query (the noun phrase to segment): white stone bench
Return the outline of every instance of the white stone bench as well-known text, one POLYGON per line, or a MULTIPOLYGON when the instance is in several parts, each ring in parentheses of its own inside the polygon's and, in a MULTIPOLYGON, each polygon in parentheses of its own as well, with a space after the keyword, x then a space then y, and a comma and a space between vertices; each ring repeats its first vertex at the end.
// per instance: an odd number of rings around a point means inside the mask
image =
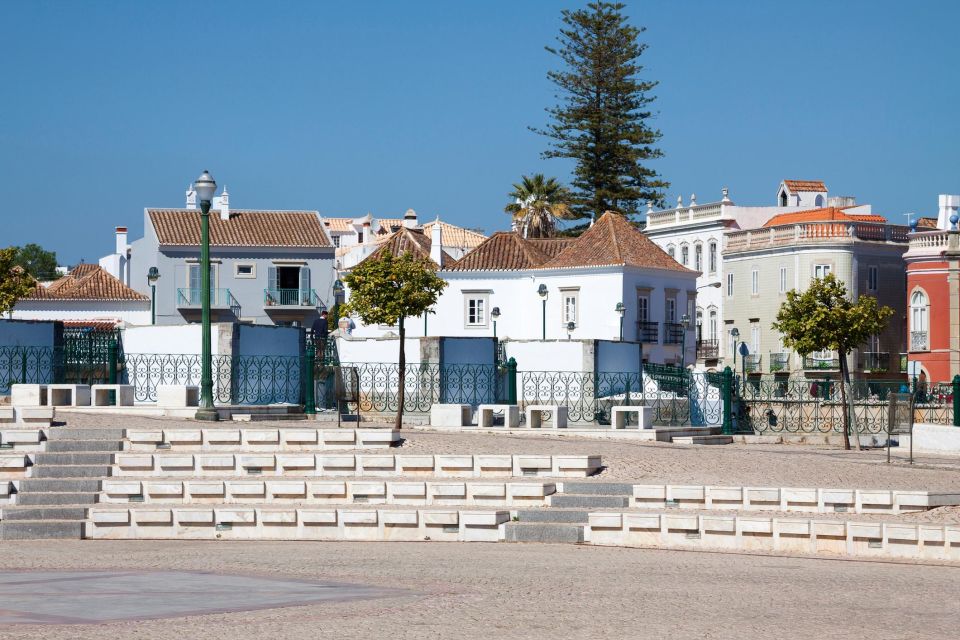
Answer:
POLYGON ((436 403, 431 406, 430 422, 431 426, 448 427, 460 427, 470 424, 472 409, 469 404, 444 404, 436 403))
POLYGON ((193 385, 158 385, 156 391, 157 405, 161 407, 180 408, 199 406, 199 386, 193 385))
POLYGON ((614 406, 611 413, 611 428, 616 429, 626 429, 626 418, 631 414, 636 414, 638 422, 638 428, 643 429, 653 429, 653 408, 644 406, 614 406))
POLYGON ((62 406, 90 406, 91 396, 90 386, 85 384, 51 384, 47 386, 47 406, 51 407, 62 406))
POLYGON ((92 406, 133 406, 134 402, 134 386, 127 384, 95 384, 91 386, 92 402, 92 406), (114 396, 112 403, 110 395, 113 392, 114 396))
POLYGON ((504 419, 504 428, 515 428, 519 427, 520 417, 519 406, 507 404, 481 404, 478 409, 478 426, 482 428, 493 427, 493 422, 494 414, 502 412, 504 419))
POLYGON ((47 385, 39 384, 15 384, 11 386, 11 405, 18 406, 45 406, 47 403, 47 385))
POLYGON ((549 412, 553 415, 550 424, 551 428, 566 428, 568 420, 568 409, 566 406, 554 405, 528 405, 525 410, 526 414, 526 425, 530 428, 542 428, 543 420, 543 412, 549 412))
POLYGON ((16 406, 14 408, 17 423, 44 426, 50 427, 55 411, 53 407, 47 406, 28 406, 24 407, 16 406))
POLYGON ((14 409, 12 406, 0 406, 0 423, 7 423, 15 421, 14 409))

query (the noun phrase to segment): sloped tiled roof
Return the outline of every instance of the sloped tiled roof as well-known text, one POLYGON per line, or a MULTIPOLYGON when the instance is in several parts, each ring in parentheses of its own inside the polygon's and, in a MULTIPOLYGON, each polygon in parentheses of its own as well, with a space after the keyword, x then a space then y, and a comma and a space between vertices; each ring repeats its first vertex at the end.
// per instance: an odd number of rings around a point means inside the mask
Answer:
POLYGON ((551 259, 540 267, 546 269, 609 266, 626 266, 663 269, 686 272, 693 272, 672 258, 622 215, 608 211, 601 216, 590 228, 551 259))
MULTIPOLYGON (((241 210, 231 211, 230 220, 222 220, 216 210, 211 210, 210 221, 210 243, 214 246, 257 247, 327 247, 331 244, 323 230, 317 211, 285 211, 241 210)), ((200 210, 182 209, 148 209, 148 215, 162 245, 194 246, 200 244, 200 210)))
POLYGON ((558 254, 576 241, 577 237, 560 237, 556 238, 531 238, 526 240, 553 259, 558 254))
POLYGON ((148 301, 148 297, 126 286, 119 280, 107 272, 98 265, 92 264, 81 264, 74 268, 66 275, 46 286, 38 284, 35 288, 25 299, 36 300, 55 300, 148 301))
MULTIPOLYGON (((400 256, 407 252, 412 253, 414 257, 432 262, 431 255, 432 243, 430 237, 424 234, 422 230, 406 228, 402 226, 384 242, 380 244, 379 248, 364 260, 376 260, 381 258, 384 254, 389 253, 395 256, 400 256)), ((453 259, 445 251, 441 251, 441 268, 453 263, 453 259)))
POLYGON ((776 215, 768 220, 763 226, 764 228, 808 222, 823 222, 842 221, 865 222, 886 224, 888 219, 879 215, 851 215, 836 207, 826 207, 776 215))
POLYGON ((521 270, 535 268, 550 260, 551 255, 539 248, 532 240, 524 239, 514 232, 497 232, 476 248, 445 269, 451 271, 488 271, 521 270))
POLYGON ((784 183, 790 191, 794 193, 801 192, 827 192, 828 190, 824 182, 816 180, 783 180, 784 183))
MULTIPOLYGON (((487 237, 481 233, 451 224, 443 221, 439 221, 443 246, 472 249, 477 247, 485 241, 487 237)), ((438 222, 435 220, 426 223, 422 226, 424 233, 429 236, 432 232, 433 226, 438 222)))
POLYGON ((917 228, 930 229, 938 229, 937 222, 938 224, 938 218, 930 217, 921 217, 916 220, 917 228))
POLYGON ((330 231, 335 232, 349 232, 353 230, 353 218, 337 218, 323 217, 323 225, 330 231))

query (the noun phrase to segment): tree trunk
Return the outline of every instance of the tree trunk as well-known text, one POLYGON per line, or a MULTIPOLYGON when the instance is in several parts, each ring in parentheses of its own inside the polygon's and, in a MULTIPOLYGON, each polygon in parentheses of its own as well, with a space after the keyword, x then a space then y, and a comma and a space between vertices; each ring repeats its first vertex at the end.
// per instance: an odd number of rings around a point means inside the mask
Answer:
POLYGON ((402 422, 404 410, 405 394, 405 331, 404 318, 399 318, 399 348, 398 375, 398 408, 395 421, 395 429, 402 429, 402 422))
POLYGON ((852 396, 852 392, 849 388, 850 382, 850 378, 847 360, 847 354, 844 352, 838 352, 840 362, 841 378, 841 393, 843 409, 844 437, 844 445, 846 450, 850 450, 850 441, 851 425, 853 428, 855 446, 858 451, 861 450, 859 431, 856 426, 856 420, 852 405, 853 400, 852 396))

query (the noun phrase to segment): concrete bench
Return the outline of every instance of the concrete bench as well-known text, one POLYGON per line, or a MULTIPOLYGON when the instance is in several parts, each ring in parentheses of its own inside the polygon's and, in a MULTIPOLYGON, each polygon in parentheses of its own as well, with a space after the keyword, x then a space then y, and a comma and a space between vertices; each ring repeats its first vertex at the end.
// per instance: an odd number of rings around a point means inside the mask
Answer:
POLYGON ((519 427, 520 417, 519 406, 507 404, 481 404, 478 409, 478 426, 484 428, 493 426, 493 418, 495 413, 503 413, 505 428, 515 428, 519 427))
POLYGON ((53 407, 45 406, 35 407, 37 406, 29 406, 25 407, 15 406, 14 411, 17 423, 44 426, 50 427, 55 412, 53 407))
POLYGON ((157 405, 162 407, 181 408, 199 406, 199 386, 193 385, 157 385, 157 405))
POLYGON ((91 386, 92 402, 92 406, 133 406, 134 402, 134 386, 127 384, 95 384, 91 386), (111 401, 111 393, 115 394, 111 401))
POLYGON ((444 404, 436 403, 431 406, 430 422, 431 426, 450 427, 460 427, 470 424, 472 410, 470 405, 466 404, 444 404))
POLYGON ((566 406, 554 405, 528 405, 525 410, 526 412, 526 426, 532 428, 542 428, 543 420, 543 412, 551 412, 552 418, 550 426, 553 428, 566 428, 568 420, 568 409, 566 406))
POLYGON ((611 428, 616 429, 626 429, 626 418, 631 414, 636 414, 638 422, 638 428, 643 429, 653 429, 653 408, 642 406, 616 406, 612 408, 611 417, 611 428))
POLYGON ((18 406, 46 406, 47 402, 47 385, 41 384, 13 384, 11 387, 11 405, 18 406))
POLYGON ((80 384, 51 384, 47 386, 47 406, 51 407, 62 406, 89 406, 91 399, 90 385, 80 384))
POLYGON ((14 408, 11 406, 0 406, 0 423, 11 422, 15 421, 14 408))

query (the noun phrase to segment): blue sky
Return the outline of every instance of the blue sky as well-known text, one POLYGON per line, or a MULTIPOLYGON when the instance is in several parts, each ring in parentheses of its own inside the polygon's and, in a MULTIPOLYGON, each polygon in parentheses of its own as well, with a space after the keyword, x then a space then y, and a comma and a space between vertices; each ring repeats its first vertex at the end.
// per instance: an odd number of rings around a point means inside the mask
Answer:
MULTIPOLYGON (((328 215, 398 215, 411 206, 420 214, 490 231, 509 226, 503 209, 510 186, 523 173, 541 172, 568 179, 569 163, 539 158, 546 142, 526 127, 542 125, 554 93, 544 74, 557 63, 542 47, 553 42, 560 24, 559 10, 577 2, 478 2, 2 2, 0 12, 0 245, 36 242, 57 251, 62 263, 90 262, 113 249, 112 227, 126 223, 139 238, 144 206, 182 206, 185 185, 205 168, 229 187, 234 208, 309 208, 328 215)), ((825 179, 834 195, 854 195, 898 223, 904 212, 935 213, 937 193, 959 193, 960 87, 958 80, 960 3, 867 1, 780 3, 762 1, 714 2, 628 2, 632 22, 646 26, 645 76, 659 81, 657 107, 665 157, 654 165, 671 184, 667 201, 696 192, 700 203, 718 198, 725 184, 738 204, 772 204, 780 178, 825 179)))

